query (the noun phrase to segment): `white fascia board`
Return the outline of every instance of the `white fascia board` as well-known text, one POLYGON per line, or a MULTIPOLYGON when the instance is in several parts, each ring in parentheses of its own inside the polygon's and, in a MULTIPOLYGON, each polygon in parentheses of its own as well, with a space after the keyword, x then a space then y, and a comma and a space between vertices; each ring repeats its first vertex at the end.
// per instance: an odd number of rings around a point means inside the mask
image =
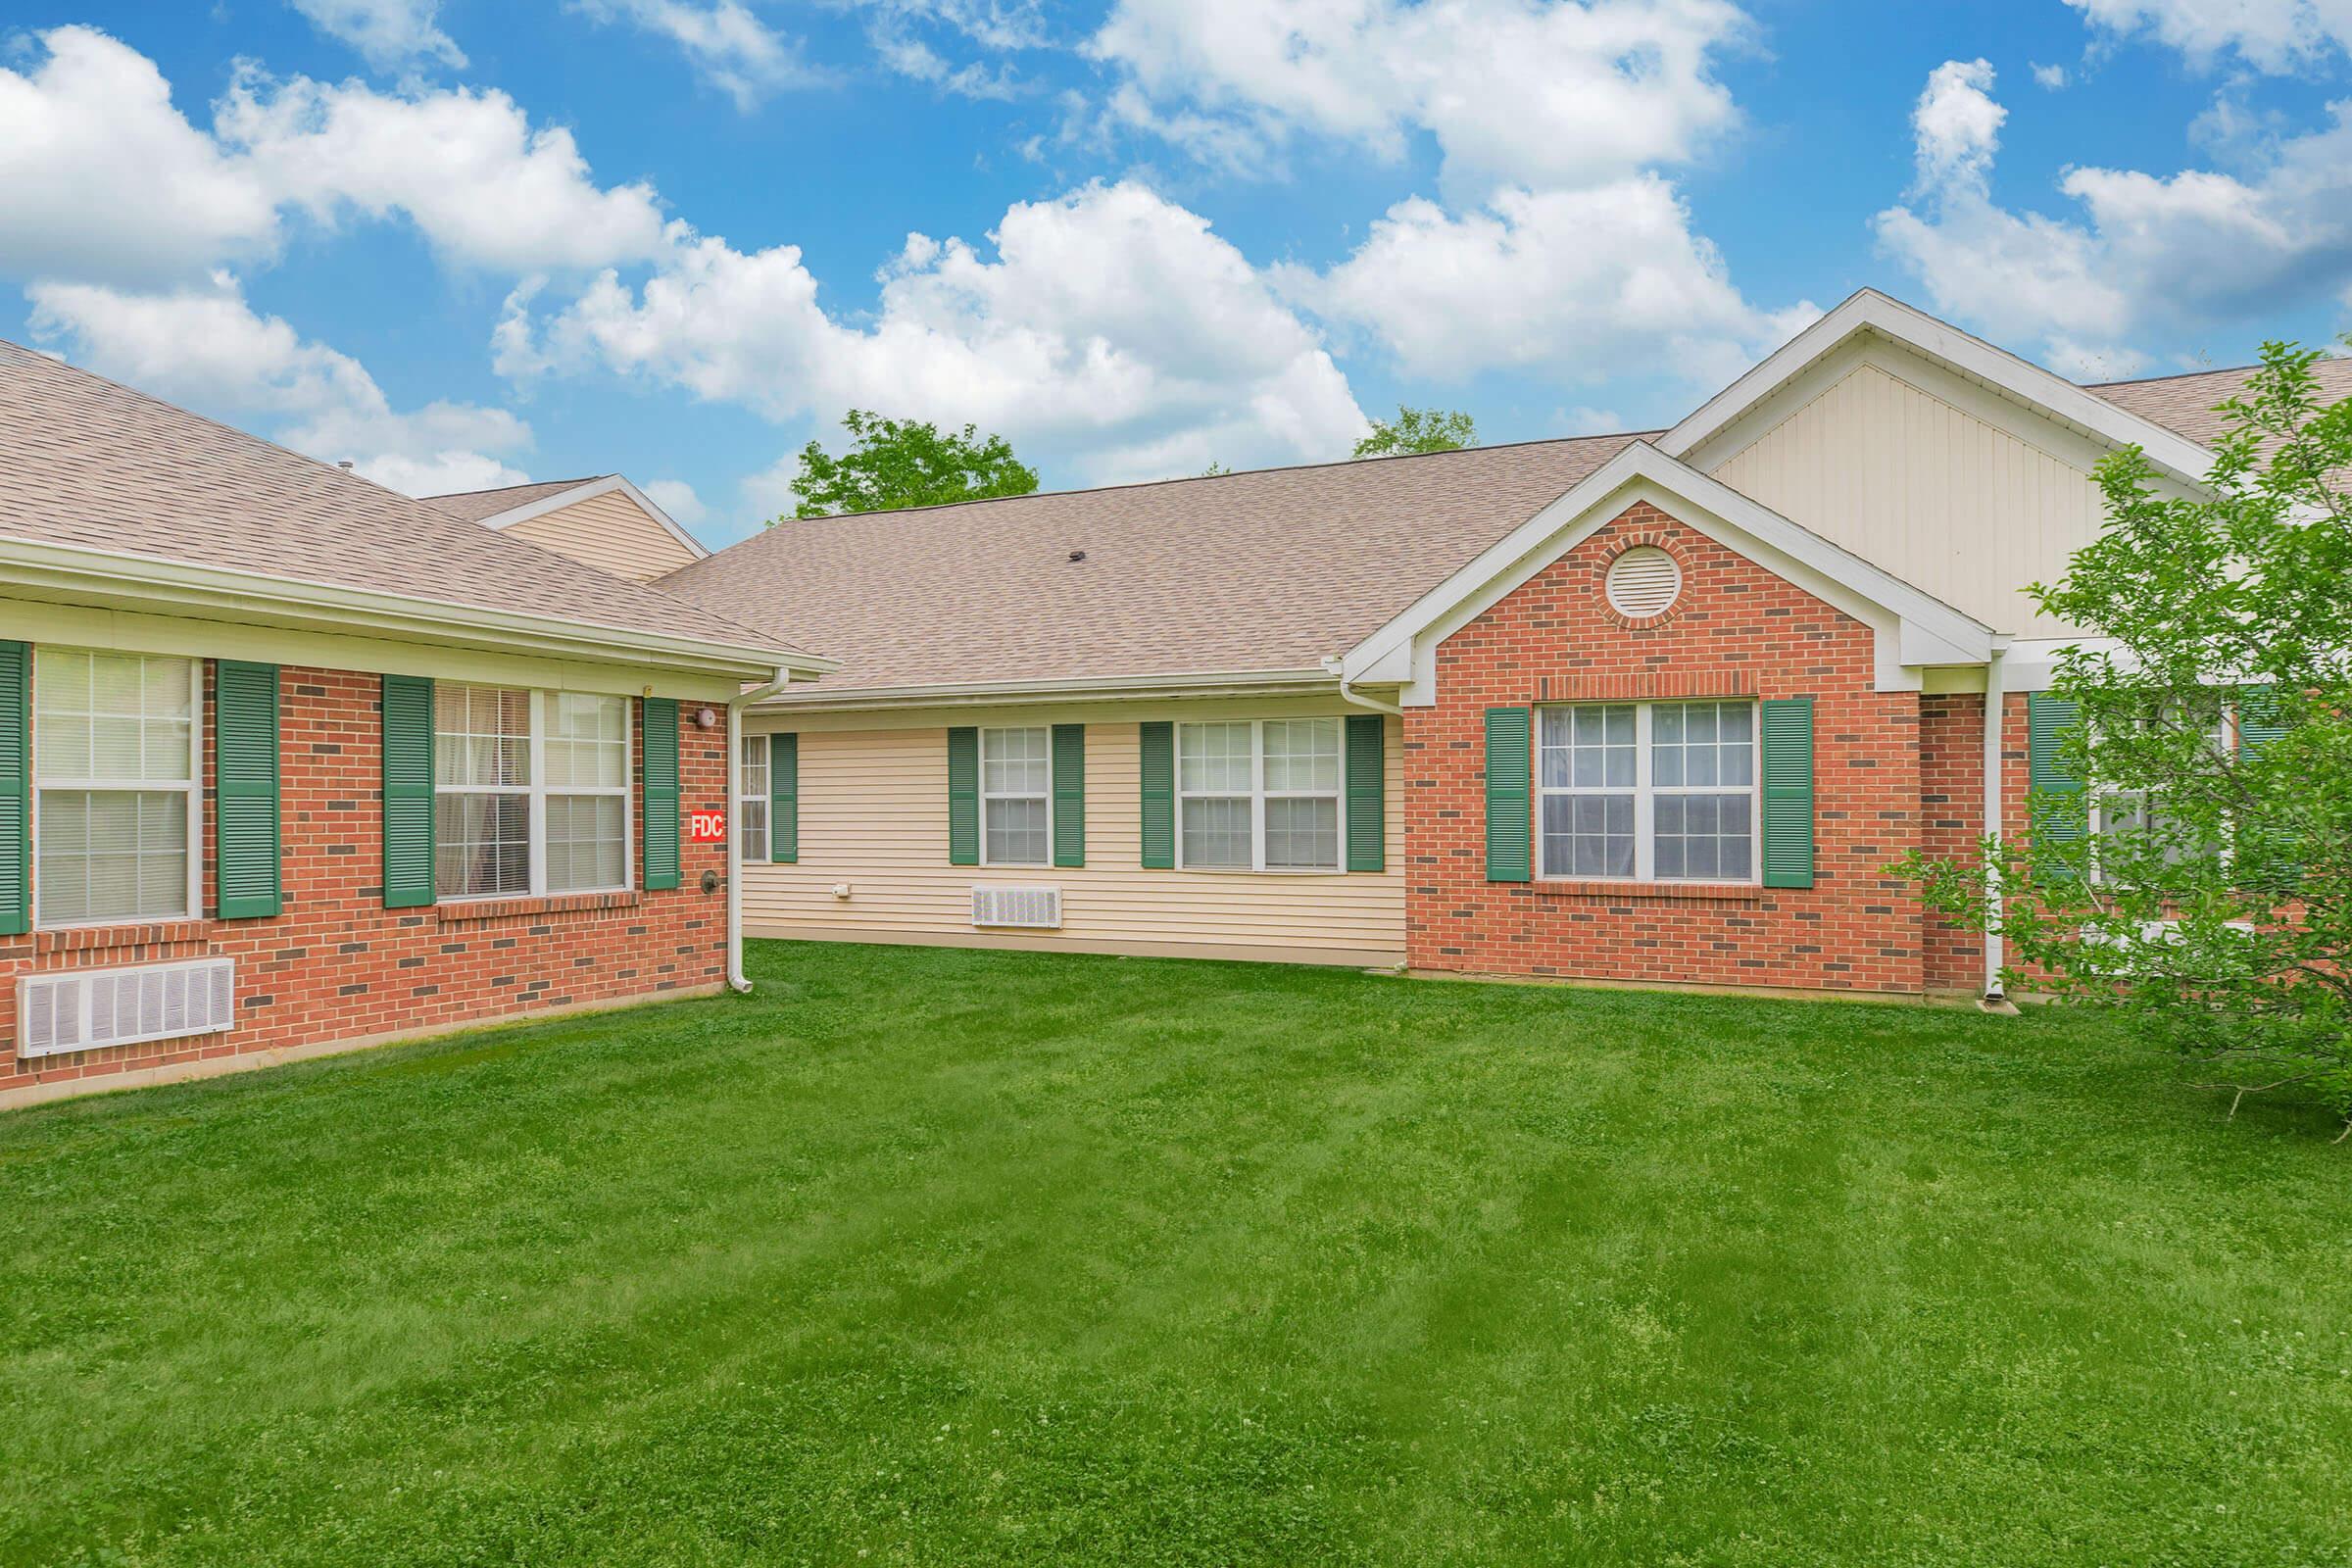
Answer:
POLYGON ((2184 437, 2089 393, 2059 376, 1875 290, 1866 288, 1855 293, 1673 427, 1656 444, 1670 456, 1689 458, 1815 364, 1860 333, 1874 333, 2023 403, 2111 447, 2137 444, 2160 470, 2182 485, 2201 488, 2214 459, 2209 451, 2184 437))
POLYGON ((1453 574, 1342 659, 1342 671, 1351 683, 1404 683, 1404 706, 1433 704, 1436 649, 1443 641, 1638 502, 1646 502, 1874 629, 1878 689, 1918 690, 1923 665, 1982 663, 1991 656, 1992 629, 1645 443, 1638 441, 1453 574))
POLYGON ((613 474, 589 481, 532 503, 525 504, 481 519, 479 524, 498 531, 588 500, 618 491, 635 504, 699 560, 708 558, 710 552, 623 475, 613 474))
POLYGON ((764 699, 755 710, 763 713, 881 710, 921 707, 1146 700, 1207 699, 1243 696, 1316 696, 1340 694, 1341 678, 1328 668, 1311 668, 933 684, 876 689, 831 691, 817 685, 764 699))
POLYGON ((0 582, 29 599, 314 630, 352 632, 447 645, 766 679, 782 668, 809 678, 836 669, 838 662, 787 649, 726 643, 530 614, 126 553, 0 536, 0 582))

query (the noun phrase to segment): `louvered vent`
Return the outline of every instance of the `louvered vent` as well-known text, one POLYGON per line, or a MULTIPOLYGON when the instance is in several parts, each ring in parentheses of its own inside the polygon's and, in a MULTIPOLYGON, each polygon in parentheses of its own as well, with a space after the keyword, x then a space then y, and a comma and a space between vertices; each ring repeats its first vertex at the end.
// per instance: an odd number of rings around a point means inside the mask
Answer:
POLYGON ((19 1056, 33 1057, 226 1031, 234 1021, 233 960, 223 957, 132 967, 24 975, 18 980, 19 1056))
POLYGON ((1606 595, 1611 606, 1629 618, 1644 618, 1660 614, 1673 605, 1683 584, 1679 564, 1669 553, 1652 546, 1640 546, 1623 553, 1611 563, 1606 575, 1606 595))
POLYGON ((971 923, 976 926, 1057 928, 1061 925, 1061 890, 1057 887, 975 886, 971 890, 971 923))

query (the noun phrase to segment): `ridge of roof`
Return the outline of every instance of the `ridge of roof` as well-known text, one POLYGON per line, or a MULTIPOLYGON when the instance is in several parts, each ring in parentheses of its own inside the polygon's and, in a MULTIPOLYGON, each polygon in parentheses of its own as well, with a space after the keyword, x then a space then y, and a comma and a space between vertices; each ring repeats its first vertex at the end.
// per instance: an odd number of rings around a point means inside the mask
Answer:
MULTIPOLYGON (((779 517, 775 521, 820 523, 863 516, 899 516, 1013 502, 1029 502, 1101 495, 1169 486, 1333 468, 1353 469, 1370 465, 1440 459, 1535 447, 1554 447, 1582 442, 1613 441, 1622 443, 1662 434, 1662 429, 1532 438, 1420 452, 1394 453, 1196 474, 1176 475, 1056 490, 1034 490, 1013 495, 975 498, 863 512, 827 514, 808 518, 779 517)), ((761 536, 756 533, 726 548, 732 550, 761 536)))
POLYGON ((1341 654, 1459 564, 1621 451, 1636 435, 1603 434, 1271 467, 785 521, 657 581, 696 602, 772 626, 787 640, 814 641, 842 666, 821 683, 833 692, 1089 679, 1111 673, 1148 677, 1196 672, 1298 671, 1341 654))
POLYGON ((435 502, 461 498, 504 494, 526 489, 557 488, 568 488, 614 476, 608 473, 597 473, 563 479, 524 481, 514 484, 450 492, 439 492, 414 498, 424 502, 435 502))
MULTIPOLYGON (((2168 381, 2222 375, 2246 376, 2263 368, 2260 361, 2242 365, 2177 371, 2155 376, 2130 377, 2098 383, 2081 383, 2084 389, 2093 391, 2119 387, 2150 385, 2168 381)), ((2320 364, 2346 361, 2352 357, 2323 348, 2320 364)))

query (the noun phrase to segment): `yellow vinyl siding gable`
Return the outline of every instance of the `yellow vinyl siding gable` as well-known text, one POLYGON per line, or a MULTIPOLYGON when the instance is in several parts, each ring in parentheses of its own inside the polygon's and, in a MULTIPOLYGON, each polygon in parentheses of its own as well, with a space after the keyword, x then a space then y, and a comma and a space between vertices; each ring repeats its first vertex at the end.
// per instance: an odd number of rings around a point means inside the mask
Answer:
MULTIPOLYGON (((1864 360, 1709 471, 1730 486, 1999 631, 2046 637, 2069 629, 2039 614, 2024 587, 2063 576, 2073 553, 2091 541, 2103 525, 2103 505, 2085 464, 2069 461, 1998 424, 1927 390, 1881 365, 1864 360)), ((2050 445, 2072 449, 2082 444, 2053 425, 2050 445)))
POLYGON ((510 525, 502 531, 616 576, 643 582, 670 573, 701 559, 620 489, 607 491, 510 525))
POLYGON ((1385 872, 1211 872, 1141 869, 1140 722, 1346 713, 1340 705, 1289 703, 1136 704, 1130 715, 1111 705, 1087 705, 1083 713, 1035 707, 1010 713, 979 709, 893 716, 887 729, 870 713, 756 719, 753 728, 797 729, 799 736, 799 861, 745 864, 743 907, 746 935, 1386 965, 1402 963, 1404 952, 1401 735, 1396 719, 1387 720, 1385 872), (1083 867, 951 865, 948 859, 948 726, 1042 725, 1085 721, 1086 863, 1083 867), (1054 886, 1063 890, 1063 924, 1057 932, 976 929, 969 918, 973 886, 1054 886))

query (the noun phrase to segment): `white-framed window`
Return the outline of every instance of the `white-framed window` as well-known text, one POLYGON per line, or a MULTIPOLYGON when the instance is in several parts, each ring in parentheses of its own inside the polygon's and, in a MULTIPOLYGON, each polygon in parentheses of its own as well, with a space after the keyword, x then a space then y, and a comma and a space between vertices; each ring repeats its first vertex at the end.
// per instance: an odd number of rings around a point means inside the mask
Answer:
POLYGON ((69 926, 188 917, 201 904, 201 858, 190 847, 202 844, 201 664, 196 660, 42 646, 34 655, 33 777, 35 924, 69 926))
POLYGON ((1182 723, 1177 726, 1178 864, 1183 868, 1286 871, 1339 871, 1344 824, 1342 721, 1337 717, 1306 718, 1182 723))
MULTIPOLYGON (((2092 835, 2090 876, 2095 882, 2118 883, 2124 879, 2099 861, 2098 847, 2103 836, 2147 834, 2161 836, 2159 857, 2166 864, 2179 864, 2190 849, 2180 837, 2177 819, 2167 813, 2162 798, 2150 791, 2094 787, 2089 792, 2087 825, 2092 835)), ((2235 716, 2228 705, 2217 702, 2209 716, 2211 744, 2225 756, 2236 749, 2235 716)), ((2226 864, 2232 857, 2227 837, 2215 851, 2226 864)))
POLYGON ((982 863, 990 865, 1049 865, 1051 858, 1051 732, 1047 726, 984 729, 980 733, 980 774, 982 809, 982 863))
POLYGON ((1754 702, 1702 700, 1574 705, 1542 709, 1538 759, 1540 875, 1551 878, 1753 883, 1759 862, 1758 734, 1754 702))
POLYGON ((740 792, 736 801, 736 818, 740 858, 745 862, 763 861, 770 859, 769 815, 771 801, 770 737, 764 734, 744 734, 740 739, 740 792))
POLYGON ((443 682, 435 686, 436 893, 443 900, 625 890, 632 878, 631 763, 628 700, 618 696, 466 686, 443 682))

